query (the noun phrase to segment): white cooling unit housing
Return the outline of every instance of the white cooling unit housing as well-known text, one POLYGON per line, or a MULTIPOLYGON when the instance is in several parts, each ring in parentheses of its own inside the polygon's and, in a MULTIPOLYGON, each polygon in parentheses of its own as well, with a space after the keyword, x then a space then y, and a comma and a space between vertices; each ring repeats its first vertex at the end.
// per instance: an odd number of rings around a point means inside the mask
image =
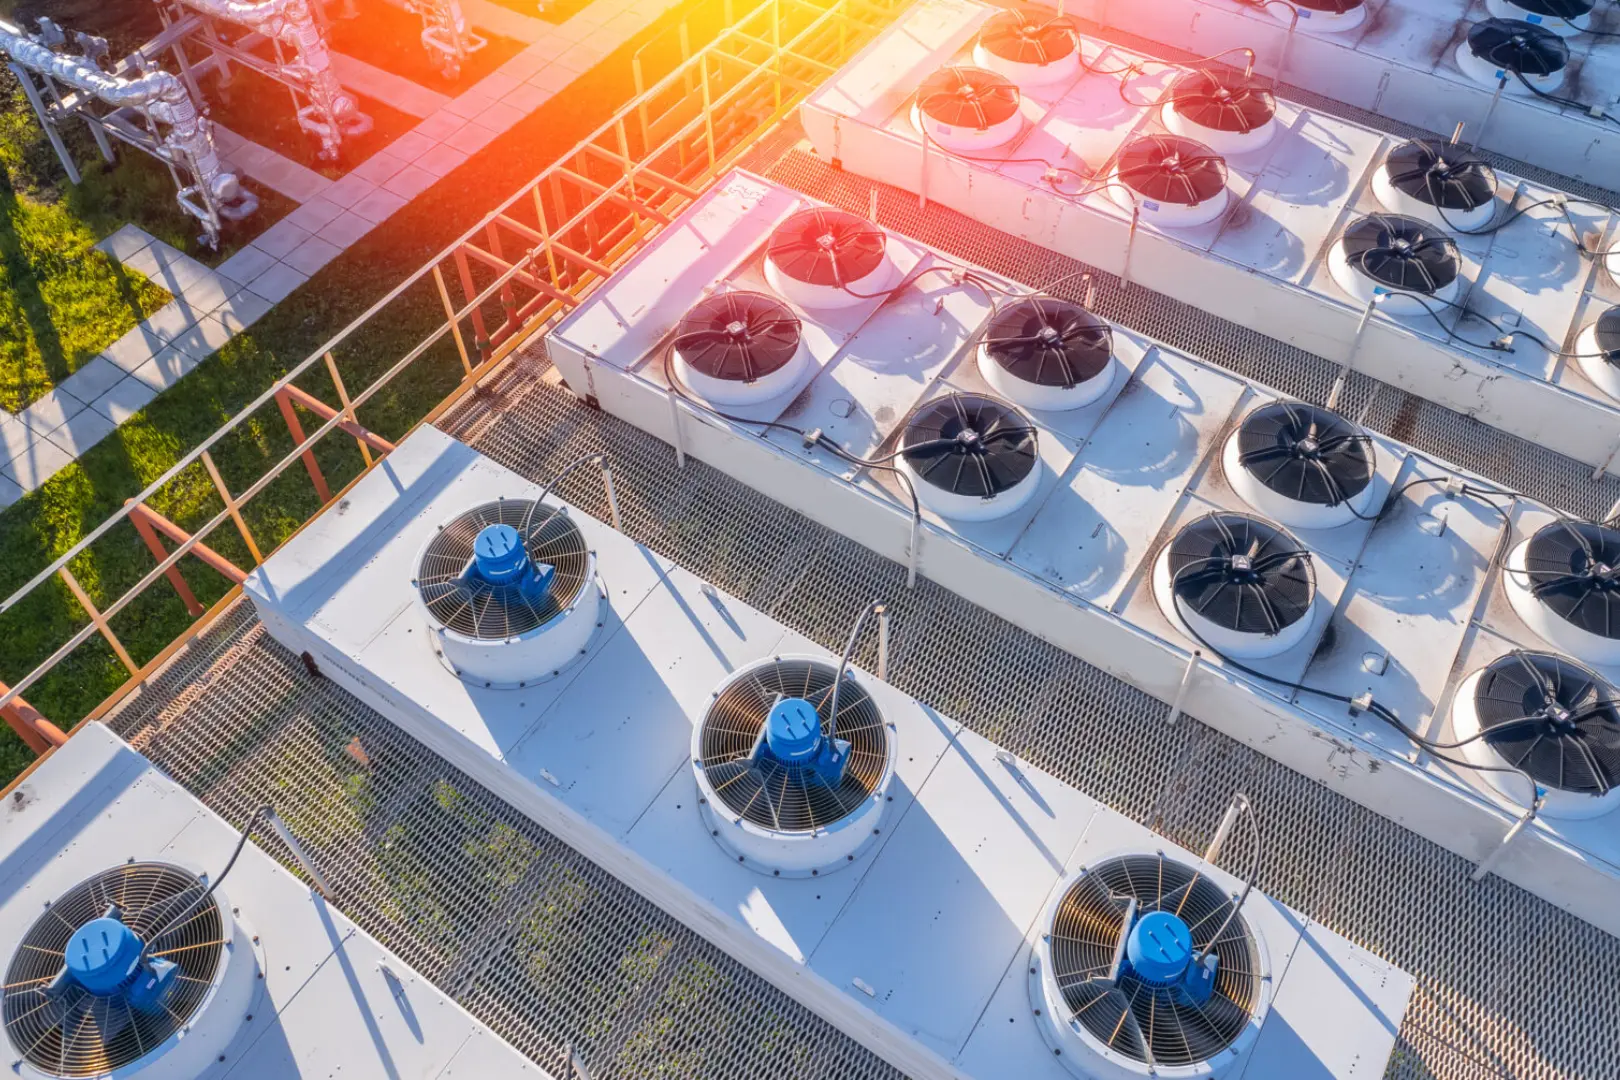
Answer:
MULTIPOLYGON (((1620 287, 1580 247, 1615 243, 1613 214, 1586 203, 1557 204, 1555 191, 1492 170, 1463 144, 1401 140, 1277 98, 1237 68, 1177 68, 1105 41, 1081 38, 1082 67, 1069 80, 1019 88, 997 75, 966 67, 1003 15, 974 0, 921 0, 809 97, 800 113, 818 155, 846 170, 907 189, 984 223, 1294 345, 1593 466, 1609 466, 1620 453, 1620 398, 1614 394, 1619 353, 1582 356, 1575 342, 1620 300, 1620 287), (948 119, 951 135, 917 123, 917 113, 948 119), (1120 73, 1147 66, 1122 88, 1120 73)), ((1163 4, 1118 4, 1158 16, 1163 4)))
POLYGON ((420 428, 254 573, 245 587, 272 634, 410 734, 742 962, 913 1077, 1048 1080, 1150 1074, 1149 1053, 1184 1077, 1350 1078, 1387 1060, 1411 989, 1411 978, 1266 897, 1253 894, 1213 951, 1215 922, 1183 922, 1188 954, 1158 957, 1156 941, 1176 945, 1177 926, 1149 917, 1147 893, 1131 918, 1086 907, 1078 915, 1137 950, 1113 975, 1112 1001, 1141 997, 1132 1022, 1150 1041, 1082 1039, 1025 973, 1044 963, 1066 982, 1074 958, 1033 956, 1053 918, 1071 919, 1087 882, 1112 880, 1117 859, 1155 862, 1206 881, 1196 902, 1227 908, 1240 883, 853 666, 839 677, 839 659, 574 508, 565 512, 595 554, 605 594, 600 627, 580 660, 543 683, 501 688, 467 682, 437 663, 409 580, 417 554, 445 517, 494 498, 535 499, 536 488, 431 427, 420 428), (1216 1022, 1195 1020, 1199 1004, 1216 1022))

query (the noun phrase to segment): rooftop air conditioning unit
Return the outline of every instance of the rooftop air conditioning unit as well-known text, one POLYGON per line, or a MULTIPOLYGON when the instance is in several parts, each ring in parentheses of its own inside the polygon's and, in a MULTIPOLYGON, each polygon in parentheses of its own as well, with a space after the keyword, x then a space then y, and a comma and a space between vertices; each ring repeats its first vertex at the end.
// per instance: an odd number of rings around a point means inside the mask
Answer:
POLYGON ((1527 806, 1532 782, 1544 793, 1543 813, 1552 818, 1583 819, 1605 814, 1620 804, 1620 712, 1615 711, 1616 691, 1600 675, 1567 658, 1550 653, 1513 650, 1469 675, 1458 687, 1452 703, 1452 730, 1465 758, 1482 770, 1475 774, 1508 800, 1527 806))
POLYGON ((1367 17, 1366 0, 1271 0, 1260 5, 1274 18, 1307 30, 1330 32, 1342 32, 1360 27, 1367 17))
POLYGON ((1287 652, 1306 638, 1313 624, 1317 589, 1312 555, 1292 536, 1275 524, 1247 514, 1216 511, 1188 523, 1162 549, 1153 566, 1152 585, 1156 602, 1169 621, 1221 655, 1242 659, 1261 659, 1287 652))
POLYGON ((1271 402, 1250 411, 1225 443, 1222 460, 1226 478, 1238 495, 1259 513, 1288 527, 1304 529, 1332 528, 1370 517, 1376 477, 1375 452, 1371 438, 1352 423, 1327 409, 1298 402, 1271 402))
POLYGON ((1486 0, 1486 9, 1491 16, 1506 20, 1523 21, 1546 29, 1562 37, 1571 37, 1586 32, 1590 27, 1595 0, 1486 0))
POLYGON ((191 871, 165 862, 129 862, 95 874, 52 901, 17 943, 4 976, 4 1030, 15 1056, 10 1071, 24 1078, 136 1076, 152 1080, 193 1080, 212 1066, 241 1031, 259 993, 259 966, 248 932, 233 918, 231 902, 191 871))
POLYGON ((1384 310, 1392 314, 1439 314, 1454 301, 1461 288, 1461 259, 1455 242, 1447 233, 1420 219, 1399 214, 1374 213, 1349 224, 1328 254, 1329 271, 1334 280, 1362 306, 1381 298, 1384 310))
POLYGON ((764 275, 772 289, 792 303, 806 310, 838 309, 860 305, 891 285, 898 270, 888 254, 886 233, 873 222, 850 213, 819 206, 795 212, 773 230, 767 246, 764 275))
POLYGON ((710 404, 733 407, 757 404, 796 390, 812 359, 802 340, 802 323, 782 301, 759 292, 727 291, 705 298, 690 310, 678 324, 671 346, 672 360, 681 384, 710 404))
POLYGON ((1413 139, 1392 148, 1373 176, 1372 188, 1380 203, 1391 213, 1420 219, 1434 226, 1460 232, 1472 232, 1487 226, 1496 215, 1497 176, 1494 170, 1476 152, 1457 144, 1434 139, 1413 139))
POLYGON ((1016 84, 995 71, 971 66, 947 66, 930 75, 919 88, 913 111, 913 121, 927 139, 948 151, 971 154, 992 150, 1009 142, 1022 131, 1021 95, 1016 84))
POLYGON ((1079 38, 1074 26, 1066 18, 1035 19, 1015 10, 1004 10, 988 18, 978 36, 973 53, 974 65, 1002 76, 1023 88, 1043 87, 1069 81, 1077 75, 1080 67, 1079 38))
POLYGON ((718 689, 692 736, 692 757, 705 822, 721 847, 754 870, 778 877, 809 877, 833 872, 853 862, 878 836, 896 761, 896 733, 858 677, 836 664, 803 657, 776 657, 742 667, 718 689))
POLYGON ((1213 221, 1224 213, 1229 202, 1227 165, 1220 155, 1201 142, 1175 135, 1146 135, 1129 141, 1119 153, 1110 194, 1125 210, 1138 212, 1143 220, 1168 229, 1194 227, 1213 221))
POLYGON ((1189 70, 1176 78, 1168 90, 1162 115, 1165 126, 1176 135, 1202 144, 1221 154, 1240 155, 1260 150, 1269 144, 1276 134, 1276 101, 1272 92, 1233 72, 1225 72, 1210 68, 1189 70))
POLYGON ((1546 525, 1511 550, 1504 566, 1505 590, 1514 610, 1531 630, 1551 645, 1587 663, 1604 666, 1620 664, 1620 530, 1604 525, 1562 518, 1546 525))
POLYGON ((1217 1078, 1231 1074, 1259 1033, 1270 1006, 1273 979, 1269 954, 1257 927, 1234 908, 1234 897, 1193 867, 1162 855, 1142 853, 1108 857, 1081 870, 1060 890, 1044 916, 1029 977, 1031 1004, 1036 1008, 1043 1036, 1064 1065, 1083 1080, 1139 1080, 1146 1077, 1217 1078))
POLYGON ((924 403, 911 415, 898 439, 898 468, 907 477, 920 503, 942 517, 964 521, 984 521, 1004 517, 1025 506, 1039 487, 1041 470, 1035 426, 1008 403, 982 395, 952 392, 924 403))
POLYGON ((599 624, 601 597, 594 554, 564 508, 549 508, 534 500, 502 499, 477 506, 442 523, 421 551, 415 583, 418 604, 435 637, 435 653, 456 676, 475 685, 516 688, 552 677, 582 654, 599 624))
POLYGON ((979 347, 978 368, 989 387, 1022 408, 1040 411, 1068 411, 1095 403, 1108 392, 1120 370, 1114 354, 1112 326, 1079 304, 1047 296, 1034 296, 1015 301, 999 309, 991 318, 979 347))
POLYGON ((1570 56, 1568 45, 1555 33, 1541 26, 1515 19, 1490 18, 1471 27, 1464 42, 1458 46, 1455 56, 1459 68, 1469 78, 1492 88, 1504 83, 1508 92, 1529 94, 1555 92, 1564 81, 1570 56))
POLYGON ((1620 305, 1612 305, 1578 335, 1575 353, 1582 370, 1592 382, 1612 398, 1620 399, 1620 305))

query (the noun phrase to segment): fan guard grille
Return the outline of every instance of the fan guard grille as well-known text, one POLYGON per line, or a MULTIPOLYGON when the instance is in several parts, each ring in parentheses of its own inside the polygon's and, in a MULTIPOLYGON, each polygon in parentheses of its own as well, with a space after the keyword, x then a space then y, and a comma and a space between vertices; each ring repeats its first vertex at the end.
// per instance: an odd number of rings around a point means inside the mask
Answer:
POLYGON ((968 127, 984 131, 1008 120, 1019 110, 1020 92, 1014 83, 995 72, 971 66, 949 66, 932 73, 920 86, 917 99, 919 110, 937 122, 954 127, 968 127))
POLYGON ((776 831, 805 832, 829 826, 849 815, 877 790, 886 770, 889 753, 888 733, 876 703, 858 682, 846 677, 838 695, 838 716, 833 726, 828 713, 836 666, 819 661, 787 658, 746 671, 720 691, 703 718, 699 742, 700 765, 718 800, 745 821, 776 831), (755 759, 754 751, 770 709, 779 696, 804 698, 816 707, 824 733, 851 743, 841 783, 835 788, 806 778, 803 770, 765 755, 755 759))
POLYGON ((1610 363, 1620 362, 1620 305, 1613 305, 1606 309, 1595 324, 1594 335, 1599 348, 1603 351, 1605 360, 1610 363))
POLYGON ((1597 674, 1570 660, 1550 653, 1515 652, 1493 661, 1482 673, 1474 694, 1474 706, 1486 742, 1509 763, 1521 769, 1540 784, 1560 790, 1601 796, 1611 790, 1620 774, 1620 714, 1613 705, 1615 693, 1597 674))
POLYGON ((900 442, 905 461, 924 481, 952 494, 989 499, 1022 483, 1036 467, 1038 454, 1036 430, 1015 408, 1001 401, 980 395, 953 393, 922 405, 906 424, 900 442))
POLYGON ((1450 236, 1427 223, 1404 215, 1375 213, 1363 217, 1346 228, 1341 243, 1349 265, 1381 285, 1395 290, 1433 295, 1450 285, 1460 275, 1461 263, 1455 242, 1450 236))
POLYGON ((1182 205, 1199 205, 1217 196, 1227 183, 1226 162, 1212 150, 1195 140, 1169 135, 1146 135, 1133 140, 1121 151, 1117 170, 1120 181, 1143 197, 1157 201, 1182 205))
POLYGON ((1495 197, 1496 173, 1484 159, 1465 147, 1432 139, 1413 139, 1392 149, 1386 160, 1389 182, 1399 191, 1421 202, 1447 210, 1470 211, 1486 205, 1495 197))
POLYGON ((1536 77, 1553 75, 1565 68, 1569 60, 1569 47, 1560 37, 1549 30, 1521 20, 1491 18, 1478 23, 1469 30, 1466 43, 1474 55, 1501 70, 1536 77))
POLYGON ((886 255, 886 243, 884 231, 869 220, 847 212, 825 207, 812 207, 793 214, 774 230, 768 243, 768 257, 780 272, 793 279, 810 284, 843 287, 864 278, 878 269, 886 255))
POLYGON ((1595 6, 1594 0, 1510 0, 1513 6, 1541 16, 1571 20, 1590 14, 1595 6))
POLYGON ((984 337, 985 349, 998 365, 1016 377, 1041 386, 1072 387, 1098 376, 1107 368, 1114 352, 1111 325, 1081 306, 1053 297, 1030 297, 1005 306, 992 317, 984 337))
POLYGON ((570 607, 586 586, 590 552, 578 527, 564 513, 528 500, 516 499, 487 502, 444 524, 422 554, 417 583, 429 614, 447 629, 477 640, 503 640, 540 627, 570 607), (474 556, 474 542, 480 530, 496 523, 517 528, 531 561, 549 563, 556 570, 545 597, 534 601, 516 587, 494 584, 464 573, 474 556))
POLYGON ((1317 592, 1312 557, 1289 534, 1260 518, 1232 512, 1213 512, 1185 525, 1171 542, 1167 558, 1174 594, 1187 609, 1224 628, 1242 633, 1275 635, 1308 614, 1317 592))
POLYGON ((1206 128, 1228 132, 1246 133, 1257 130, 1273 119, 1276 111, 1275 98, 1271 91, 1246 81, 1234 73, 1228 75, 1206 67, 1186 72, 1174 81, 1168 91, 1177 111, 1189 120, 1206 128))
POLYGON ((1525 549, 1525 568, 1530 591, 1556 614, 1578 628, 1610 640, 1620 639, 1620 531, 1603 525, 1565 519, 1544 526, 1533 535, 1525 549))
POLYGON ((784 303, 771 296, 751 291, 733 291, 710 296, 693 307, 678 325, 673 343, 681 358, 697 372, 721 380, 751 382, 784 368, 796 354, 801 340, 801 322, 784 303))
POLYGON ((979 41, 989 52, 1005 60, 1027 64, 1048 65, 1069 55, 1077 50, 1077 34, 1072 22, 1063 18, 1040 20, 1030 19, 1020 11, 1004 10, 989 18, 980 34, 979 41))
POLYGON ((72 888, 35 921, 19 944, 5 976, 4 1024, 11 1043, 29 1064, 60 1078, 99 1076, 134 1063, 190 1022, 209 992, 224 956, 223 928, 217 904, 206 902, 193 914, 149 943, 153 954, 179 966, 163 1012, 153 1015, 133 1010, 121 995, 97 997, 75 984, 54 1001, 44 990, 63 967, 65 950, 75 930, 101 916, 110 905, 120 908, 123 923, 143 939, 198 899, 207 888, 194 874, 169 864, 130 863, 102 872, 72 888))
POLYGON ((1326 409, 1302 403, 1276 402, 1256 408, 1242 421, 1238 436, 1239 463, 1267 488, 1294 501, 1335 507, 1363 492, 1371 481, 1375 470, 1371 439, 1348 421, 1326 409))
POLYGON ((1210 942, 1234 902, 1217 884, 1185 865, 1160 855, 1117 856, 1089 868, 1072 884, 1056 908, 1050 930, 1053 974, 1072 1019, 1079 1021, 1095 1039, 1118 1053, 1165 1068, 1205 1062, 1226 1049, 1243 1033, 1262 1001, 1260 946, 1240 911, 1218 941, 1210 942), (1195 948, 1210 947, 1219 961, 1213 994, 1202 1008, 1181 1002, 1171 990, 1151 987, 1127 971, 1116 984, 1106 981, 1123 928, 1126 903, 1134 897, 1140 914, 1163 910, 1179 916, 1190 927, 1195 948))

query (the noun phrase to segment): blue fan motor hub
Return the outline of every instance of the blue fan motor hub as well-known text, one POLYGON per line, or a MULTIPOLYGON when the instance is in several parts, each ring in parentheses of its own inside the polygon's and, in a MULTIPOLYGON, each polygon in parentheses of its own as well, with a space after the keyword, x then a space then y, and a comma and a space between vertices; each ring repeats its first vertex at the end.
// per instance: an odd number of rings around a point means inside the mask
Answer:
POLYGON ((1201 1005, 1208 1001, 1213 991, 1217 960, 1212 952, 1196 963, 1190 930, 1185 921, 1171 912, 1161 910, 1148 913, 1137 920, 1127 933, 1125 957, 1129 970, 1142 982, 1159 989, 1168 989, 1191 1004, 1201 1005))
POLYGON ((65 954, 65 977, 92 995, 106 997, 121 994, 139 1011, 155 1012, 161 1009, 163 999, 173 984, 178 965, 161 958, 143 956, 145 944, 139 935, 115 917, 108 915, 93 920, 78 929, 69 940, 65 954))
POLYGON ((492 585, 514 587, 531 600, 543 599, 548 592, 555 574, 555 568, 548 564, 535 562, 529 558, 523 539, 516 528, 503 522, 485 526, 475 537, 473 571, 479 578, 492 585))
POLYGON ((762 751, 786 765, 799 766, 807 779, 832 787, 841 783, 851 744, 845 740, 827 737, 822 733, 820 717, 815 706, 805 698, 787 697, 775 702, 766 718, 762 751))

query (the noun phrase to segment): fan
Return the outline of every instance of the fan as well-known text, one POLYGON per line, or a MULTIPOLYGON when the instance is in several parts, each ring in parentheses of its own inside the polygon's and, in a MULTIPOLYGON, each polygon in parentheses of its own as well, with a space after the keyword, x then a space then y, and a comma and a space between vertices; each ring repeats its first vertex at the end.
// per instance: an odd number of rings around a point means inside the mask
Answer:
POLYGON ((3 1000, 4 1028, 22 1074, 67 1077, 127 1076, 136 1071, 155 1080, 190 1080, 210 1067, 236 1036, 259 991, 258 966, 248 934, 232 919, 230 906, 218 890, 205 899, 206 885, 192 872, 166 863, 131 862, 106 870, 73 887, 45 909, 17 945, 5 976, 3 1000))
POLYGON ((1228 206, 1227 171, 1224 160, 1207 146, 1192 139, 1171 135, 1147 135, 1132 140, 1120 151, 1115 170, 1115 183, 1108 188, 1116 201, 1127 210, 1138 210, 1144 220, 1166 227, 1194 227, 1217 219, 1228 206))
POLYGON ((1360 27, 1366 19, 1366 0, 1287 0, 1283 2, 1268 2, 1260 0, 1259 5, 1274 18, 1287 23, 1295 23, 1300 29, 1330 32, 1342 32, 1360 27))
POLYGON ((1182 74, 1171 85, 1165 97, 1163 123, 1175 135, 1196 141, 1222 154, 1239 155, 1256 151, 1268 145, 1277 131, 1275 98, 1270 90, 1255 84, 1237 73, 1201 67, 1182 74))
POLYGON ((1159 606, 1171 623, 1188 629, 1193 637, 1222 655, 1242 659, 1259 659, 1279 655, 1301 643, 1313 627, 1316 586, 1312 556, 1296 539, 1274 524, 1250 515, 1217 510, 1186 524, 1162 550, 1153 569, 1153 590, 1159 606))
POLYGON ((1595 6, 1595 0, 1486 0, 1486 9, 1491 16, 1505 20, 1522 21, 1545 29, 1565 38, 1575 36, 1587 31, 1591 24, 1591 14, 1595 6))
POLYGON ((1568 45, 1554 32, 1541 26, 1515 19, 1491 18, 1474 25, 1456 51, 1455 60, 1464 75, 1494 90, 1501 83, 1511 93, 1553 92, 1563 84, 1570 56, 1568 45))
POLYGON ((1022 130, 1021 96, 1017 86, 1007 78, 994 71, 972 66, 947 66, 930 75, 920 86, 913 111, 914 121, 927 138, 949 151, 972 154, 999 147, 1013 139, 1022 130))
POLYGON ((1040 1015, 1042 1034, 1072 1072, 1089 1080, 1156 1076, 1216 1077, 1237 1060, 1256 1038, 1270 1006, 1270 960, 1257 928, 1232 907, 1236 899, 1201 870, 1157 853, 1108 857, 1078 872, 1046 911, 1029 978, 1031 1003, 1040 1015))
POLYGON ((978 363, 981 374, 993 390, 1025 409, 1060 411, 1080 408, 1099 400, 1114 382, 1117 366, 1113 358, 1113 337, 1111 325, 1082 306, 1052 297, 1040 296, 1022 299, 1002 307, 991 317, 980 346, 978 363))
MULTIPOLYGON (((1472 673, 1458 687, 1452 705, 1453 732, 1469 762, 1487 769, 1516 768, 1528 775, 1546 794, 1542 812, 1551 817, 1587 818, 1606 813, 1620 803, 1620 718, 1614 689, 1595 672, 1569 659, 1552 653, 1515 651, 1472 673)), ((1479 775, 1501 794, 1521 805, 1527 805, 1530 785, 1514 774, 1483 772, 1479 775)))
POLYGON ((1620 530, 1590 522, 1562 519, 1547 524, 1510 552, 1504 568, 1505 590, 1514 609, 1530 629, 1554 647, 1590 663, 1602 666, 1620 664, 1620 530))
POLYGON ((766 247, 765 276, 773 291, 806 310, 845 308, 864 303, 889 286, 896 269, 888 254, 886 234, 877 224, 856 215, 828 207, 813 207, 794 213, 774 229, 766 247))
POLYGON ((1347 420, 1326 409, 1302 403, 1280 401, 1262 405, 1251 411, 1224 445, 1223 464, 1228 481, 1245 502, 1270 519, 1301 529, 1333 528, 1367 516, 1375 490, 1375 453, 1371 437, 1347 420))
POLYGON ((1382 309, 1393 314, 1442 314, 1461 289, 1461 259, 1454 240, 1443 231, 1419 219, 1397 214, 1373 213, 1351 223, 1330 250, 1328 262, 1332 278, 1363 307, 1382 295, 1382 309))
POLYGON ((1009 515, 1025 505, 1039 486, 1041 471, 1036 431, 1032 423, 1007 402, 975 394, 951 393, 924 403, 909 417, 899 438, 898 467, 908 478, 921 504, 943 517, 967 521, 989 520, 1009 515))
POLYGON ((772 876, 819 876, 851 863, 877 834, 895 764, 894 731, 861 681, 848 671, 834 694, 838 665, 811 658, 777 657, 743 667, 719 688, 693 735, 692 754, 703 814, 712 834, 740 862, 772 876))
POLYGON ((484 503, 441 524, 420 555, 414 585, 441 659, 463 680, 484 686, 520 687, 552 676, 583 652, 597 626, 601 592, 596 582, 596 558, 566 510, 522 498, 484 503))
POLYGON ((1436 227, 1467 232, 1481 229, 1492 221, 1497 211, 1496 197, 1497 177, 1491 166, 1469 148, 1435 139, 1412 139, 1393 148, 1373 175, 1372 188, 1379 201, 1389 212, 1422 220, 1436 227))
POLYGON ((1599 318, 1578 335, 1575 351, 1582 370, 1592 382, 1612 398, 1620 400, 1620 305, 1608 307, 1599 318))
POLYGON ((801 322, 781 300, 758 292, 738 291, 715 294, 699 302, 679 322, 670 348, 681 383, 708 402, 720 405, 743 406, 769 400, 796 389, 810 361, 801 341, 801 322))
POLYGON ((998 12, 987 20, 978 37, 973 53, 974 65, 1005 77, 1021 87, 1041 87, 1069 81, 1077 75, 1080 67, 1079 36, 1072 22, 1064 18, 1036 19, 1011 9, 998 12))

